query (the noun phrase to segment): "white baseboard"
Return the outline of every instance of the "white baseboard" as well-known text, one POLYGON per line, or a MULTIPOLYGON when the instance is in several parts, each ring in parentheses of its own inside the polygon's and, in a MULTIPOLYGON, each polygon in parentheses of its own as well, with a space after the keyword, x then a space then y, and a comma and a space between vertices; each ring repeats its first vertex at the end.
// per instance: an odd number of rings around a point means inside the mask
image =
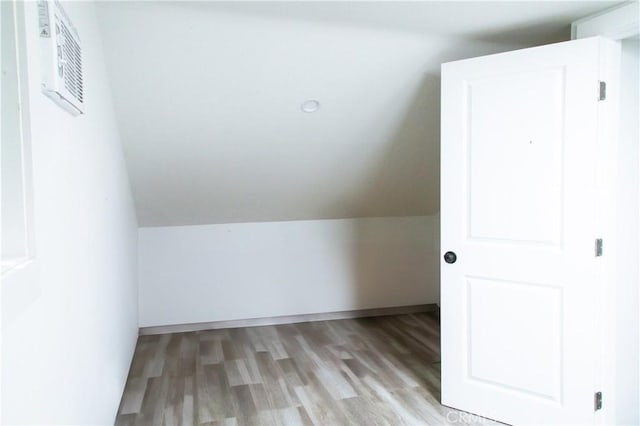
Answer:
POLYGON ((347 319, 391 315, 396 315, 439 311, 438 304, 424 304, 418 305, 378 308, 333 312, 257 318, 184 324, 143 327, 139 328, 139 335, 149 335, 188 332, 216 329, 260 326, 331 320, 347 319))

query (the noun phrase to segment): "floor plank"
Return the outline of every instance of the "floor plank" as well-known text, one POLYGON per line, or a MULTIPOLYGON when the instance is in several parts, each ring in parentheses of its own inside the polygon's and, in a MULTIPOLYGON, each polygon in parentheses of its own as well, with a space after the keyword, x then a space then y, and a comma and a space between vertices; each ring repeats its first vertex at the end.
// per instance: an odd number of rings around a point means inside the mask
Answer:
MULTIPOLYGON (((439 404, 440 390, 439 328, 435 312, 403 315, 180 333, 140 337, 138 343, 116 421, 117 425, 417 425, 465 424, 467 417, 439 404)), ((472 422, 481 423, 477 417, 472 422)))

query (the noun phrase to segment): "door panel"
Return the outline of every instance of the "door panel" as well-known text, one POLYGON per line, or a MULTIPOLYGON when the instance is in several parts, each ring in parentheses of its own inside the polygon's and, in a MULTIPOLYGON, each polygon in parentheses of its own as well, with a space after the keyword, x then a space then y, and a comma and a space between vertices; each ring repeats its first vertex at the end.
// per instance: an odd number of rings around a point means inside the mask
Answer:
POLYGON ((495 280, 467 277, 469 352, 469 378, 480 383, 503 386, 524 394, 553 401, 559 401, 560 395, 562 350, 560 333, 561 323, 562 292, 558 287, 538 285, 534 283, 495 280), (493 304, 493 300, 509 299, 509 304, 493 304), (511 359, 517 359, 519 363, 514 363, 511 359), (514 327, 511 323, 516 323, 519 327, 514 327), (528 368, 520 368, 524 364, 528 368))
POLYGON ((564 85, 563 68, 516 74, 466 81, 464 105, 467 120, 466 149, 469 154, 470 175, 475 177, 469 183, 470 226, 468 235, 472 238, 551 244, 558 244, 562 217, 561 210, 562 148, 562 118, 564 85), (493 173, 472 173, 475 168, 482 170, 493 169, 493 173), (524 102, 510 102, 515 92, 524 102), (535 206, 545 204, 548 208, 541 212, 535 206), (499 158, 501 164, 495 164, 499 158))
POLYGON ((595 195, 598 161, 598 83, 603 49, 617 49, 613 43, 598 37, 443 64, 442 72, 441 223, 442 252, 456 251, 458 261, 451 264, 443 262, 441 267, 442 401, 445 405, 513 424, 589 424, 594 422, 594 399, 597 356, 595 330, 596 296, 599 286, 594 246, 598 233, 597 201, 595 195))

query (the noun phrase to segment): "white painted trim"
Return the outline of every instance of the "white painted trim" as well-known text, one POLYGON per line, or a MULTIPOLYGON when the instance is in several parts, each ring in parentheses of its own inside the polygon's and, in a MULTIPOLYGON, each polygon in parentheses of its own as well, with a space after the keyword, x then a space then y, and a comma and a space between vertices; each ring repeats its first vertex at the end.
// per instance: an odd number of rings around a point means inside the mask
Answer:
POLYGON ((367 309, 322 313, 307 314, 284 316, 244 319, 172 325, 145 327, 139 328, 139 335, 149 335, 197 331, 230 328, 248 327, 287 324, 317 321, 337 320, 392 315, 396 315, 429 312, 437 312, 440 308, 435 304, 417 305, 367 309))
POLYGON ((600 348, 598 374, 596 378, 597 391, 602 391, 609 403, 603 405, 603 409, 596 412, 596 423, 607 425, 616 424, 616 398, 615 375, 616 368, 615 361, 616 350, 615 333, 610 332, 616 327, 616 285, 611 284, 617 282, 617 252, 619 245, 617 238, 617 181, 618 129, 620 81, 620 43, 602 38, 600 44, 600 61, 599 80, 607 82, 607 91, 606 100, 598 102, 598 164, 596 170, 598 182, 594 192, 598 200, 596 209, 599 213, 599 235, 604 239, 606 250, 602 257, 598 258, 598 271, 600 286, 598 298, 596 328, 599 335, 600 348))
POLYGON ((35 259, 32 257, 25 256, 23 257, 15 258, 3 259, 1 263, 2 271, 0 277, 2 278, 6 277, 9 273, 23 268, 33 261, 35 259))
MULTIPOLYGON (((3 360, 2 354, 4 351, 2 345, 2 337, 0 334, 0 366, 4 365, 3 360)), ((2 39, 2 7, 0 7, 0 46, 2 39)), ((2 315, 0 315, 0 330, 4 330, 2 322, 2 315)), ((3 306, 2 299, 2 292, 0 289, 0 306, 3 306)), ((2 258, 2 244, 0 244, 0 262, 2 258)), ((0 419, 2 419, 2 405, 0 402, 0 419)), ((0 183, 0 201, 2 198, 2 186, 0 183)), ((0 401, 3 401, 2 392, 0 385, 0 401)), ((0 136, 2 133, 2 120, 0 120, 0 136)), ((1 236, 2 228, 0 224, 0 238, 1 236)), ((1 162, 0 160, 0 176, 1 174, 1 162)), ((1 278, 2 272, 0 269, 0 276, 1 278)), ((1 208, 0 210, 0 217, 1 215, 1 208)), ((0 283, 2 282, 0 278, 0 283)), ((1 111, 1 105, 0 108, 1 111)))
MULTIPOLYGON (((635 0, 588 17, 583 18, 572 23, 572 39, 576 39, 594 36, 602 36, 620 42, 625 39, 636 37, 640 34, 640 3, 635 0)), ((616 286, 610 286, 602 295, 606 305, 599 332, 606 343, 602 349, 603 364, 602 368, 603 374, 601 378, 603 391, 608 395, 607 399, 611 401, 606 409, 600 413, 600 423, 605 424, 617 424, 616 399, 616 362, 617 346, 611 330, 621 325, 616 322, 615 312, 616 308, 616 286)), ((614 276, 617 272, 615 266, 615 253, 610 252, 607 264, 607 276, 614 276)), ((609 247, 615 249, 620 248, 613 228, 609 228, 610 239, 609 247)), ((620 97, 615 97, 616 109, 607 117, 611 121, 617 121, 619 112, 617 106, 620 97)), ((612 179, 615 168, 614 159, 610 158, 609 164, 612 179)), ((615 203, 614 190, 611 188, 610 198, 602 202, 615 203)), ((619 55, 614 73, 619 76, 619 55)), ((616 77, 604 77, 605 80, 616 77)), ((606 194, 601 194, 601 197, 606 198, 606 194)), ((614 224, 616 218, 612 218, 614 224)))
POLYGON ((616 40, 620 40, 638 35, 640 32, 639 1, 632 1, 624 4, 578 20, 573 22, 571 27, 572 35, 572 39, 584 38, 594 36, 601 36, 616 40))
POLYGON ((13 0, 13 20, 16 51, 19 115, 20 145, 22 168, 23 220, 25 225, 24 242, 24 252, 19 256, 12 258, 3 258, 0 277, 4 278, 9 274, 21 269, 31 263, 35 258, 34 213, 33 186, 31 142, 31 122, 30 115, 27 58, 25 18, 24 5, 21 1, 13 0))

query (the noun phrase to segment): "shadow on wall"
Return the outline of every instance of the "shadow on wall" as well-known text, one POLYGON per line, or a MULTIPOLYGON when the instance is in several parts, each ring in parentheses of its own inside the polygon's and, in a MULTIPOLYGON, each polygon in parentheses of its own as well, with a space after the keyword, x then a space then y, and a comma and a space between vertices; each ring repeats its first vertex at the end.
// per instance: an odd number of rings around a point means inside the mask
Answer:
MULTIPOLYGON (((354 241, 359 242, 351 249, 353 284, 353 296, 358 306, 368 307, 375 294, 391 294, 392 298, 386 306, 397 306, 439 302, 440 290, 440 124, 441 79, 439 71, 428 70, 423 76, 405 110, 404 117, 398 117, 395 132, 388 137, 386 147, 381 152, 377 162, 371 166, 365 187, 360 188, 354 199, 341 199, 339 203, 351 203, 359 217, 371 217, 364 208, 384 212, 390 205, 395 210, 387 216, 396 216, 396 221, 389 224, 392 229, 376 229, 366 220, 355 221, 354 241), (398 217, 415 214, 416 206, 424 213, 418 226, 408 226, 399 221, 398 217), (405 231, 413 234, 404 236, 403 244, 394 245, 394 239, 381 237, 375 233, 389 231, 394 238, 405 231), (416 183, 407 186, 406 182, 416 183)), ((503 34, 493 34, 485 40, 479 36, 474 38, 484 42, 494 41, 494 45, 487 49, 486 54, 498 53, 528 46, 514 45, 511 32, 507 31, 503 34)), ((439 52, 438 58, 441 63, 477 56, 464 42, 439 52)), ((549 35, 549 43, 567 41, 569 34, 568 30, 549 35)))
POLYGON ((398 117, 397 125, 367 176, 365 188, 359 188, 355 199, 343 199, 340 203, 356 203, 354 207, 361 217, 371 216, 365 211, 358 211, 358 206, 384 212, 383 203, 397 209, 390 219, 360 219, 353 221, 350 257, 353 303, 360 308, 378 308, 381 297, 388 298, 385 307, 439 303, 440 270, 439 257, 440 223, 439 219, 440 151, 440 78, 436 73, 424 75, 406 109, 403 117, 398 117), (424 216, 411 216, 415 212, 416 194, 421 198, 418 203, 424 216), (404 182, 416 182, 408 187, 404 182), (394 175, 402 172, 404 178, 394 175))

